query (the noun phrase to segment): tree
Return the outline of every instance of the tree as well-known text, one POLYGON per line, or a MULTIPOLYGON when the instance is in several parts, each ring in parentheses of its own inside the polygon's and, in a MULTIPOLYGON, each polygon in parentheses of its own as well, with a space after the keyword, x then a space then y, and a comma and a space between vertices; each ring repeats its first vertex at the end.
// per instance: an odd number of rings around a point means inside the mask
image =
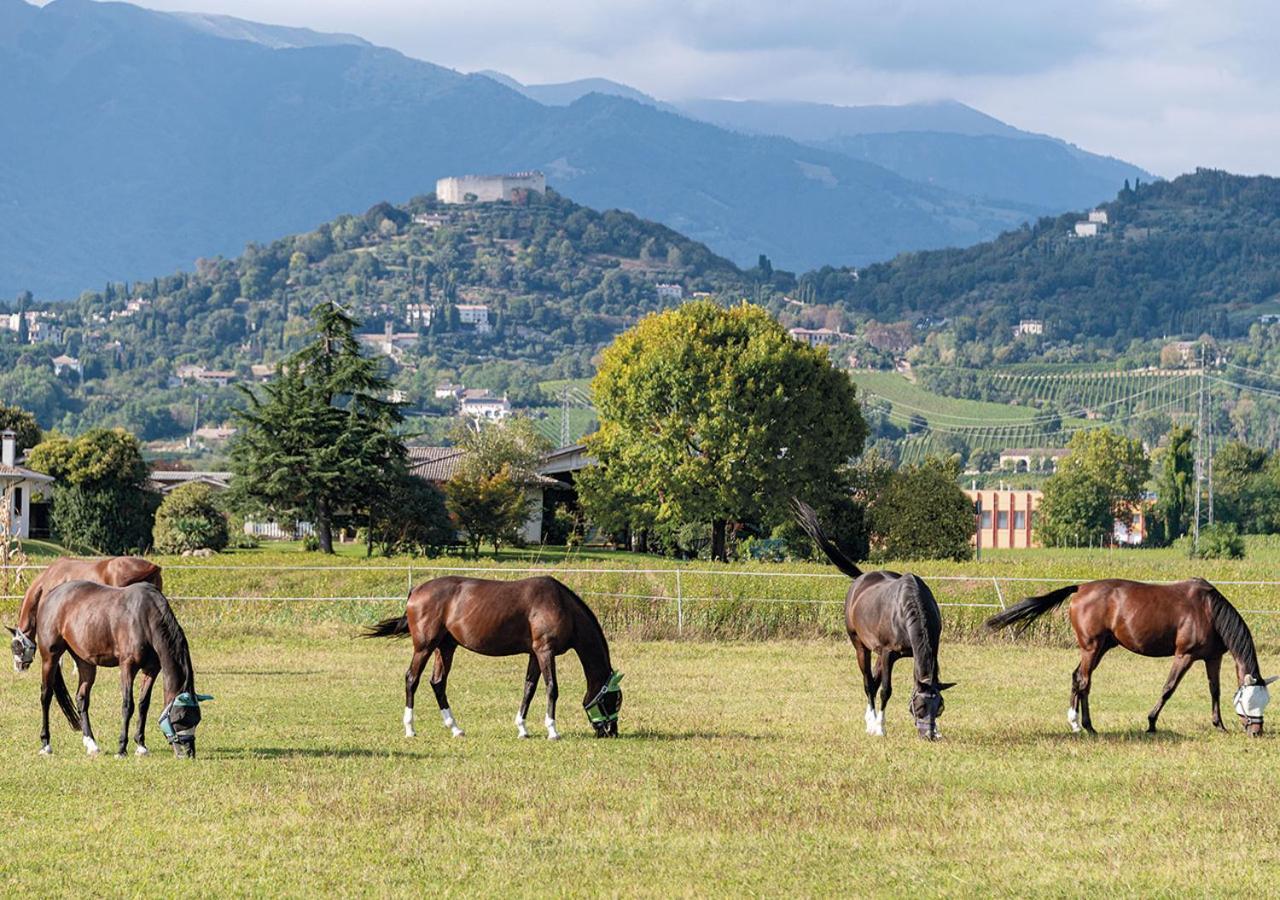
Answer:
POLYGON ((895 560, 936 559, 967 560, 973 556, 974 515, 972 503, 958 485, 959 469, 958 461, 930 457, 919 465, 907 465, 893 475, 871 504, 872 542, 882 557, 895 560))
POLYGON ((1186 534, 1189 528, 1194 499, 1195 477, 1194 431, 1188 426, 1175 426, 1169 433, 1169 440, 1159 459, 1159 472, 1157 477, 1155 513, 1165 542, 1170 542, 1186 534))
POLYGON ((369 537, 371 547, 375 545, 387 556, 405 553, 416 554, 431 554, 455 542, 455 532, 445 505, 444 495, 436 486, 410 473, 406 473, 389 485, 372 506, 369 537))
POLYGON ((539 433, 531 420, 520 416, 506 421, 493 423, 461 422, 452 435, 455 442, 465 453, 455 473, 445 486, 447 508, 464 534, 474 556, 478 556, 480 546, 486 542, 492 543, 496 551, 504 544, 519 543, 521 530, 533 510, 525 487, 536 475, 537 465, 550 447, 550 442, 539 433))
POLYGON ((227 545, 229 540, 227 519, 218 507, 212 489, 206 484, 192 483, 180 486, 165 497, 156 513, 153 533, 156 553, 173 554, 205 549, 221 552, 227 545))
POLYGON ((1046 481, 1040 513, 1039 537, 1046 546, 1066 546, 1110 539, 1116 520, 1129 522, 1142 503, 1144 485, 1149 474, 1150 464, 1140 442, 1105 428, 1077 432, 1068 443, 1069 454, 1060 462, 1057 472, 1046 481))
POLYGON ((42 439, 42 432, 33 414, 19 407, 12 407, 0 404, 0 431, 11 430, 16 433, 16 444, 19 451, 31 448, 40 443, 42 439))
POLYGON ((1243 533, 1267 533, 1276 530, 1280 506, 1280 460, 1268 456, 1265 450, 1250 447, 1241 442, 1233 441, 1222 446, 1215 455, 1213 462, 1215 517, 1220 521, 1235 524, 1243 533))
POLYGON ((60 539, 69 546, 114 555, 147 549, 151 542, 152 523, 157 503, 157 497, 144 489, 148 471, 138 439, 124 430, 93 429, 74 439, 59 435, 48 438, 28 452, 27 466, 56 478, 53 500, 52 524, 60 539))
POLYGON ((833 367, 826 352, 794 341, 764 309, 745 303, 727 309, 700 299, 676 309, 647 316, 607 348, 592 386, 601 428, 587 443, 600 465, 582 475, 583 500, 592 521, 625 513, 630 527, 655 527, 670 534, 693 522, 711 525, 713 559, 727 559, 726 532, 729 520, 771 526, 789 517, 785 502, 790 496, 823 497, 846 492, 846 464, 862 450, 866 430, 849 377, 833 367))
POLYGON ((232 502, 242 510, 263 510, 280 519, 312 521, 321 552, 333 553, 332 529, 335 516, 344 511, 370 510, 405 471, 405 448, 395 430, 402 420, 398 405, 383 399, 390 392, 391 382, 381 374, 378 361, 364 356, 354 335, 357 322, 332 302, 324 302, 313 310, 312 342, 281 364, 276 380, 257 389, 243 388, 249 407, 237 412, 240 429, 230 449, 233 473, 232 502))

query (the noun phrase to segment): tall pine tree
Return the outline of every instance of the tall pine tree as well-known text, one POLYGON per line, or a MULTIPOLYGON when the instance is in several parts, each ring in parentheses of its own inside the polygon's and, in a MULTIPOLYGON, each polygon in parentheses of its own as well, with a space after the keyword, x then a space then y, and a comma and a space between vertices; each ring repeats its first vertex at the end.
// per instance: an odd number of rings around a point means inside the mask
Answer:
POLYGON ((280 365, 277 380, 255 389, 245 388, 249 407, 238 413, 239 431, 232 448, 233 496, 244 510, 266 511, 279 520, 312 521, 321 551, 333 553, 333 519, 344 512, 367 512, 405 474, 406 450, 395 429, 403 420, 398 405, 384 399, 392 388, 376 360, 363 355, 354 334, 357 322, 333 302, 322 303, 312 311, 314 340, 280 365))

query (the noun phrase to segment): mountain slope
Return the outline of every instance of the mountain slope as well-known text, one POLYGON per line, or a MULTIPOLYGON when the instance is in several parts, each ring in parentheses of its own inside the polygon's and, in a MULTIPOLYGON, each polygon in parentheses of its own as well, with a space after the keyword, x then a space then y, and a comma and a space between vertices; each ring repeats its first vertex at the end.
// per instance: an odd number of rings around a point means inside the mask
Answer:
POLYGON ((1243 335, 1262 313, 1280 312, 1280 227, 1280 178, 1238 176, 1218 171, 1201 170, 1168 182, 1158 182, 1123 191, 1103 208, 1110 220, 1095 237, 1076 237, 1073 228, 1084 216, 1080 213, 1045 219, 970 248, 909 254, 858 271, 856 279, 828 270, 805 276, 817 298, 883 321, 953 318, 959 339, 1008 339, 1010 328, 1024 318, 1043 319, 1046 340, 1083 342, 1096 337, 1121 350, 1130 340, 1180 334, 1195 337, 1206 331, 1220 338, 1243 335))

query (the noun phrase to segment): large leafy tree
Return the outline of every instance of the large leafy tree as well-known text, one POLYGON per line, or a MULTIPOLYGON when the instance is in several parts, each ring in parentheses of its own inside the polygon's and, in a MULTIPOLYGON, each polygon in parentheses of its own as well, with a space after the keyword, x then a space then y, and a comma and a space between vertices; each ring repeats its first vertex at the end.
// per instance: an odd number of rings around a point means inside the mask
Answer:
POLYGON ((675 310, 647 316, 607 348, 592 387, 601 427, 587 442, 600 464, 581 479, 589 515, 625 517, 629 526, 672 532, 694 523, 711 526, 713 559, 727 558, 726 527, 730 521, 769 526, 785 520, 789 496, 824 497, 846 492, 846 463, 861 452, 866 432, 851 380, 832 365, 826 351, 798 344, 763 308, 745 303, 727 309, 709 301, 695 301, 675 310))
POLYGON ((19 450, 32 448, 42 440, 42 433, 34 415, 26 410, 19 407, 0 404, 0 431, 11 430, 15 432, 17 445, 19 450))
POLYGON ((518 543, 520 530, 531 514, 531 502, 526 492, 526 484, 535 477, 538 463, 550 448, 550 442, 538 432, 530 420, 522 417, 495 423, 463 422, 454 430, 454 442, 466 453, 454 474, 445 487, 447 508, 464 534, 473 555, 478 555, 481 544, 490 542, 497 551, 503 544, 518 543))
POLYGON ((1067 546, 1108 539, 1112 533, 1115 520, 1130 522, 1143 501, 1143 489, 1149 474, 1150 463, 1140 441, 1128 438, 1110 429, 1101 428, 1077 432, 1068 443, 1069 454, 1060 462, 1057 472, 1046 481, 1039 516, 1038 534, 1043 543, 1049 546, 1067 546))
POLYGON ((1159 458, 1159 469, 1157 477, 1155 512, 1164 541, 1172 541, 1188 532, 1194 501, 1195 479, 1195 432, 1188 426, 1174 426, 1169 433, 1169 439, 1159 458))
POLYGON ((93 429, 76 438, 54 435, 33 448, 28 454, 27 464, 31 469, 51 475, 56 479, 53 501, 53 526, 62 542, 73 548, 108 554, 117 554, 146 549, 151 543, 152 521, 159 498, 145 489, 148 470, 137 438, 121 429, 93 429))
POLYGON ((397 405, 385 399, 391 387, 377 360, 364 356, 354 335, 356 321, 331 301, 313 309, 312 341, 280 365, 276 380, 256 389, 244 388, 249 405, 238 413, 239 431, 232 446, 233 499, 243 510, 262 510, 280 519, 312 521, 321 550, 332 554, 334 517, 344 512, 368 511, 379 504, 405 472, 405 449, 396 429, 403 419, 397 405))
POLYGON ((974 512, 972 503, 958 485, 959 467, 958 460, 943 460, 933 456, 917 466, 909 464, 892 475, 871 505, 872 541, 879 556, 897 560, 928 559, 949 559, 959 561, 970 559, 973 553, 974 512))

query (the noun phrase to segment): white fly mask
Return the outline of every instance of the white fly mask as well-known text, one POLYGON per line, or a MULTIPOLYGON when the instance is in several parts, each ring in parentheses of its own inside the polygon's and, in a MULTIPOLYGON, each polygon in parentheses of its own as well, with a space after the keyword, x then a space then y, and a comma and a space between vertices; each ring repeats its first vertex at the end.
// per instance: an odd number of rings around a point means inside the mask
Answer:
POLYGON ((1265 708, 1269 702, 1269 692, 1266 686, 1276 681, 1280 676, 1274 676, 1259 684, 1250 684, 1242 685, 1237 692, 1234 699, 1234 708, 1239 715, 1248 719, 1261 719, 1265 708))

